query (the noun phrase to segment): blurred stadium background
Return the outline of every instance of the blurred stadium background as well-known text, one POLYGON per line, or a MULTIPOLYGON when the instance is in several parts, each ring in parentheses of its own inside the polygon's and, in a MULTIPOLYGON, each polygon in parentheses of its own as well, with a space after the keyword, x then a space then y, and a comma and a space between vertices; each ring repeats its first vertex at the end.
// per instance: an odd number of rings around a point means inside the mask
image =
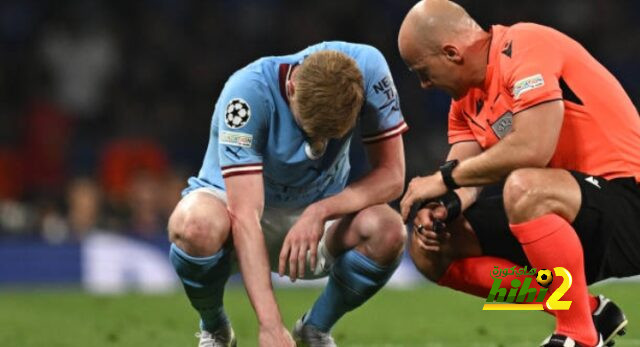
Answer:
MULTIPOLYGON (((400 0, 365 1, 221 0, 195 1, 165 0, 121 1, 93 0, 80 1, 6 0, 0 1, 0 346, 164 346, 193 345, 194 317, 167 261, 166 221, 189 175, 197 173, 205 149, 213 105, 228 75, 260 56, 290 54, 318 41, 338 39, 372 44, 386 54, 411 131, 404 135, 408 177, 435 170, 447 152, 445 132, 449 98, 440 92, 419 90, 417 80, 405 67, 397 54, 396 37, 400 22, 414 1, 400 0)), ((394 278, 390 288, 336 327, 338 341, 350 346, 531 346, 548 333, 553 323, 540 314, 481 312, 481 300, 430 286, 405 262, 394 278)), ((483 26, 529 21, 553 26, 577 39, 617 76, 637 106, 640 101, 640 1, 626 0, 496 1, 459 1, 483 26)), ((255 344, 255 322, 243 290, 234 279, 226 301, 243 346, 255 344)), ((640 286, 631 281, 597 288, 623 303, 631 319, 631 334, 618 342, 620 346, 640 346, 639 311, 634 296, 640 286)), ((278 292, 287 324, 291 324, 311 302, 319 290, 284 288, 278 292)))

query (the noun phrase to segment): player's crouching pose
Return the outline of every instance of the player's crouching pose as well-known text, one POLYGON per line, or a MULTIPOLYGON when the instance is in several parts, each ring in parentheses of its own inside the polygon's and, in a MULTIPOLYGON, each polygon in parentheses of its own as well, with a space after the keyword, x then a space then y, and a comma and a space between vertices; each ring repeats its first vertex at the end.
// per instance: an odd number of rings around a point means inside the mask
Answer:
POLYGON ((200 346, 235 346, 235 336, 223 308, 223 289, 229 275, 239 268, 259 322, 259 341, 261 346, 293 346, 294 342, 284 326, 273 293, 270 272, 288 273, 291 280, 329 276, 328 284, 313 306, 295 325, 293 335, 297 341, 310 346, 335 346, 329 331, 342 315, 364 303, 384 285, 396 268, 405 243, 405 234, 401 217, 385 203, 400 197, 403 188, 405 171, 402 135, 406 128, 387 63, 379 51, 370 46, 341 42, 327 42, 312 46, 293 55, 260 59, 235 73, 227 82, 215 106, 208 148, 199 175, 189 179, 189 185, 168 222, 172 244, 170 256, 191 303, 200 315, 200 346), (346 187, 350 167, 348 153, 355 125, 360 126, 373 169, 366 176, 346 187))
MULTIPOLYGON (((487 33, 459 6, 446 0, 423 0, 412 9, 404 20, 398 39, 400 52, 408 66, 417 73, 423 88, 442 88, 453 97, 449 118, 450 161, 434 174, 413 179, 400 205, 405 217, 411 205, 447 194, 448 210, 437 204, 428 205, 419 211, 415 220, 411 254, 417 266, 426 276, 444 286, 487 297, 494 281, 489 274, 495 266, 502 268, 528 264, 539 269, 567 268, 573 281, 561 300, 571 301, 570 309, 551 311, 556 317, 555 332, 543 344, 547 346, 593 346, 606 344, 628 324, 620 309, 606 298, 590 296, 586 285, 610 277, 625 277, 640 273, 640 120, 637 111, 617 80, 576 41, 551 28, 529 23, 521 23, 508 27, 496 25, 487 33), (478 188, 505 179, 503 194, 494 198, 478 197, 478 188), (435 234, 432 222, 437 219, 451 219, 443 233, 435 234), (457 219, 460 209, 465 213, 457 219)), ((564 281, 553 281, 549 291, 554 292, 564 281)))

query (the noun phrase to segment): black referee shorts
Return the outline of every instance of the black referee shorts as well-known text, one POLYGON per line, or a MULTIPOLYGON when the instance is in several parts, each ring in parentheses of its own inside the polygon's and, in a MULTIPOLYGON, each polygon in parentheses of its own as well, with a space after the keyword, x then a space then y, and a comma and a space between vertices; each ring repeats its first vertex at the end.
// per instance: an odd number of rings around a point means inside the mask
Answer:
MULTIPOLYGON (((619 178, 608 180, 601 177, 588 175, 580 172, 569 171, 578 183, 582 193, 582 205, 572 225, 580 238, 584 252, 586 277, 589 284, 611 277, 626 277, 640 274, 640 187, 633 178, 619 178)), ((519 265, 530 265, 520 245, 511 232, 504 208, 501 189, 492 188, 482 194, 474 204, 463 213, 476 233, 484 254, 508 259, 519 265)))

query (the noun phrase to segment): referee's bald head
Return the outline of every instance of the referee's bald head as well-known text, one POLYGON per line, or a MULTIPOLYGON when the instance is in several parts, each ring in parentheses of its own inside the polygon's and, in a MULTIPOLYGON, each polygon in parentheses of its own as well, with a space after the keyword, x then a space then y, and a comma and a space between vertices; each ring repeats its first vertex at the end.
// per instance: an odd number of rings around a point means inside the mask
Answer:
POLYGON ((433 87, 443 90, 455 99, 462 97, 472 86, 481 85, 484 80, 487 61, 486 59, 490 42, 490 34, 484 31, 462 7, 455 3, 447 0, 421 0, 408 13, 401 26, 398 38, 398 45, 400 54, 410 70, 416 73, 419 78, 421 87, 427 89, 433 87))
POLYGON ((401 53, 404 47, 412 42, 418 43, 432 47, 437 47, 444 41, 457 41, 464 40, 467 35, 476 31, 482 31, 481 27, 474 20, 462 7, 452 1, 444 0, 422 0, 415 5, 408 13, 401 26, 398 40, 401 53))

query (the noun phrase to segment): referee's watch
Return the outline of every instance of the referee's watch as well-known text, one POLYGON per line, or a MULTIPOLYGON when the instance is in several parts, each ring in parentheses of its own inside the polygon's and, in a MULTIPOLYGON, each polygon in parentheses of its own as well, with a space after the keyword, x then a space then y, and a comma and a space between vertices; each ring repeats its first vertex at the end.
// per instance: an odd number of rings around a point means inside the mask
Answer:
POLYGON ((440 167, 440 171, 445 185, 450 191, 460 188, 460 187, 454 180, 452 176, 452 172, 459 163, 460 162, 456 159, 450 160, 446 162, 440 167))

